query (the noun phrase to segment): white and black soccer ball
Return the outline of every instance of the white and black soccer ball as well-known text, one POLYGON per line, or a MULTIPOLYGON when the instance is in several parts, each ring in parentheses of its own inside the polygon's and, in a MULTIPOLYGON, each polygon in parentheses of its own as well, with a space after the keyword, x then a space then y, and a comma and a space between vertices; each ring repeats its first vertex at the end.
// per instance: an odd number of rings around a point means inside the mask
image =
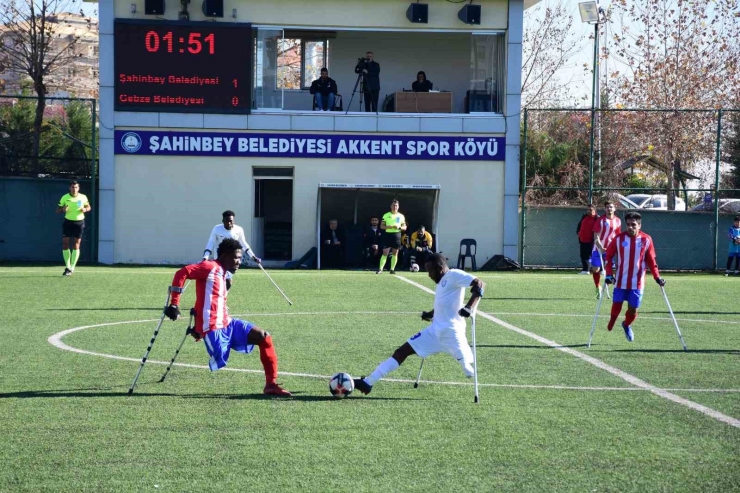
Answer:
POLYGON ((416 263, 412 263, 410 267, 410 271, 413 272, 419 272, 420 269, 418 264, 416 263))
POLYGON ((336 373, 331 379, 329 383, 329 389, 331 394, 336 398, 343 398, 351 394, 354 390, 354 382, 351 376, 347 373, 336 373))

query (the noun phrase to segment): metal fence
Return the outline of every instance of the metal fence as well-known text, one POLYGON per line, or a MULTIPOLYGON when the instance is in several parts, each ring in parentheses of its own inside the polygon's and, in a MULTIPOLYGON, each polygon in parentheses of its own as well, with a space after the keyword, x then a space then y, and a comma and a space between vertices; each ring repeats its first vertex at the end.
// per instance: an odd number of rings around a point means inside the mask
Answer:
POLYGON ((0 204, 6 212, 0 220, 0 260, 59 260, 60 240, 61 217, 54 212, 59 198, 67 192, 69 181, 80 181, 82 193, 87 194, 93 207, 86 220, 86 228, 81 261, 97 260, 97 222, 98 170, 97 101, 93 99, 47 97, 39 129, 35 123, 38 107, 38 97, 28 95, 16 96, 0 95, 0 204))
POLYGON ((633 193, 667 197, 670 209, 685 204, 686 211, 637 209, 643 216, 643 229, 654 238, 660 266, 668 269, 709 270, 724 266, 727 250, 726 233, 740 205, 740 168, 740 110, 542 109, 525 109, 522 132, 521 195, 521 260, 525 267, 576 268, 580 265, 576 227, 589 202, 600 206, 607 199, 615 201, 620 216, 635 205, 624 197, 633 193))

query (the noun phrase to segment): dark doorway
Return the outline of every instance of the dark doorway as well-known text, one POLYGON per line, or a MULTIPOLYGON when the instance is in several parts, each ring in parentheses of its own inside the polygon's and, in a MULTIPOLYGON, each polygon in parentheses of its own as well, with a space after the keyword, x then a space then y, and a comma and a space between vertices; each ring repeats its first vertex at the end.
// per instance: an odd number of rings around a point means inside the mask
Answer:
POLYGON ((257 225, 255 233, 260 236, 255 243, 262 246, 261 253, 264 260, 283 260, 288 261, 292 259, 292 227, 293 205, 293 180, 282 178, 264 178, 255 176, 255 199, 254 214, 257 225))

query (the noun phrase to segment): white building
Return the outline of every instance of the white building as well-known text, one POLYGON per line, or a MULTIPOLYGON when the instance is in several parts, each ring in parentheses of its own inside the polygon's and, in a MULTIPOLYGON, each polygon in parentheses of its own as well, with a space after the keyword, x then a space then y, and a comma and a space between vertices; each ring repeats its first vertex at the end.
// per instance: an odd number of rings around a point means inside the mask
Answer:
POLYGON ((477 239, 479 266, 494 254, 519 257, 519 150, 522 22, 524 9, 538 0, 477 0, 470 4, 428 0, 428 23, 408 20, 409 1, 391 0, 299 1, 285 0, 224 0, 222 17, 206 18, 198 0, 189 4, 189 21, 178 21, 180 6, 169 1, 163 14, 147 15, 144 0, 100 0, 100 204, 99 261, 106 263, 186 263, 199 259, 211 228, 220 221, 222 210, 233 210, 258 254, 277 263, 298 258, 318 241, 318 231, 329 218, 337 218, 354 235, 372 214, 388 212, 390 199, 397 196, 412 228, 422 222, 437 236, 438 248, 455 261, 461 238, 477 239), (363 112, 354 67, 369 50, 380 65, 380 112, 363 112), (341 93, 343 111, 313 112, 308 86, 325 65, 341 93), (419 93, 407 92, 421 69, 439 92, 419 93), (475 6, 480 8, 479 25, 460 20, 466 12, 476 18, 475 6))

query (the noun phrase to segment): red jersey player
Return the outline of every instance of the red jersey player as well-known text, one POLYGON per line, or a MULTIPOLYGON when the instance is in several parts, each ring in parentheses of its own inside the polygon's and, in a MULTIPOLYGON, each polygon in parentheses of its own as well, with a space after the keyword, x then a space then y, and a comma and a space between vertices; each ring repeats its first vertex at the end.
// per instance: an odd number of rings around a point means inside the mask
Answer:
POLYGON ((621 220, 615 214, 616 208, 612 200, 605 202, 605 214, 597 219, 593 227, 594 245, 590 261, 591 265, 591 270, 596 290, 596 295, 597 299, 601 297, 600 272, 603 268, 601 260, 605 252, 613 240, 621 231, 621 220))
POLYGON ((210 358, 209 365, 212 372, 226 366, 231 350, 244 353, 250 353, 256 344, 259 348, 261 361, 266 376, 265 394, 283 397, 290 397, 291 393, 277 385, 278 362, 271 335, 252 323, 230 318, 226 302, 228 289, 227 272, 234 274, 239 267, 242 257, 242 247, 237 240, 226 238, 218 245, 216 261, 204 261, 186 266, 176 272, 172 285, 178 289, 173 291, 170 304, 165 310, 165 315, 176 321, 180 315, 178 306, 182 288, 187 279, 196 279, 196 303, 194 308, 196 316, 195 333, 196 340, 203 339, 210 358))
POLYGON ((645 233, 641 232, 641 215, 636 212, 630 212, 625 215, 626 231, 616 236, 607 249, 605 258, 606 284, 615 284, 613 295, 613 304, 607 330, 611 331, 621 311, 624 300, 628 301, 628 306, 622 326, 628 341, 632 342, 635 338, 630 324, 637 318, 637 311, 641 303, 644 287, 645 268, 649 268, 656 282, 661 286, 665 286, 665 280, 660 277, 652 238, 645 233), (616 256, 618 266, 616 276, 613 275, 612 259, 616 256))

